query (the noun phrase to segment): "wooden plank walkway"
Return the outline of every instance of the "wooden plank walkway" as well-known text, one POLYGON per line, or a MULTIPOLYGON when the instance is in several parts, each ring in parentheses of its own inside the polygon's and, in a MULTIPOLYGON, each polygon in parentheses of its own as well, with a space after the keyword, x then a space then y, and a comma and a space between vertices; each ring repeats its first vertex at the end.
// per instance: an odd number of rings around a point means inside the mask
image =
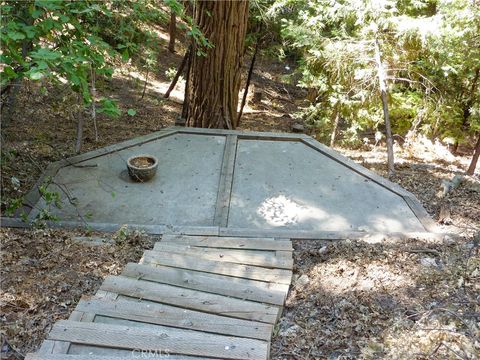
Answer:
POLYGON ((136 358, 168 358, 172 360, 219 359, 268 359, 273 328, 280 315, 291 282, 293 262, 291 241, 268 238, 251 238, 163 235, 162 241, 156 243, 153 250, 145 251, 140 263, 128 263, 120 276, 108 276, 95 296, 81 300, 68 320, 62 320, 55 324, 38 352, 26 356, 26 360, 76 360, 97 359, 106 360, 136 358))

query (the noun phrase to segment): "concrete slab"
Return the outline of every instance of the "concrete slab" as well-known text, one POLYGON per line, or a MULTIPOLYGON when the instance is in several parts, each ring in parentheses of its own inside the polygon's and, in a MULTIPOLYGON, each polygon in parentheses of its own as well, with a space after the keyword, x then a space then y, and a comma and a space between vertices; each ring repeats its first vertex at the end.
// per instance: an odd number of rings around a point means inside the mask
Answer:
POLYGON ((268 229, 276 228, 321 231, 345 231, 352 230, 372 232, 391 232, 424 231, 424 228, 402 197, 359 174, 299 142, 250 140, 239 140, 238 145, 229 216, 228 227, 268 229))
MULTIPOLYGON (((54 178, 49 190, 62 194, 63 209, 49 208, 60 220, 53 226, 67 226, 83 225, 85 220, 98 230, 115 231, 123 223, 153 233, 162 232, 200 234, 232 233, 239 235, 266 232, 275 237, 302 237, 314 238, 326 235, 335 238, 336 234, 395 233, 414 233, 431 231, 431 219, 414 196, 398 186, 358 165, 303 134, 282 134, 187 128, 171 128, 139 138, 64 160, 50 166, 43 176, 54 178), (134 154, 151 153, 159 159, 158 173, 151 182, 137 183, 129 180, 126 169, 126 159, 134 154)), ((33 220, 40 209, 47 207, 44 200, 32 200, 35 209, 30 212, 29 219, 33 220)), ((31 191, 29 199, 38 199, 38 191, 31 191)))
POLYGON ((215 212, 218 186, 225 142, 225 136, 175 134, 165 138, 102 156, 60 169, 54 179, 55 185, 51 185, 50 189, 61 193, 64 206, 60 209, 51 208, 53 213, 63 220, 80 220, 79 213, 89 221, 102 223, 165 224, 204 226, 212 225, 215 212), (150 182, 138 183, 129 179, 126 169, 126 161, 131 155, 147 153, 157 156, 159 163, 157 174, 150 182), (76 206, 70 204, 65 192, 69 194, 70 198, 75 200, 76 206))

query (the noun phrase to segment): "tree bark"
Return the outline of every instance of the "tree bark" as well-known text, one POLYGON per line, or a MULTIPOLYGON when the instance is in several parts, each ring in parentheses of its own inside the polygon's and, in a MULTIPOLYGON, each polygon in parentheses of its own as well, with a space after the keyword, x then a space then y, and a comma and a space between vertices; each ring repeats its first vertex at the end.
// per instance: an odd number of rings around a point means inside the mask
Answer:
POLYGON ((169 44, 168 49, 171 53, 175 53, 175 49, 176 29, 176 15, 174 11, 172 9, 171 14, 171 15, 169 27, 169 44))
POLYGON ((186 125, 191 127, 214 128, 223 128, 232 129, 236 128, 238 119, 237 112, 239 92, 241 83, 241 73, 248 16, 248 1, 209 1, 201 0, 196 4, 195 15, 195 21, 198 27, 213 46, 205 51, 207 56, 199 56, 197 52, 199 44, 195 44, 192 52, 186 97, 187 104, 186 111, 186 125))
POLYGON ((466 173, 468 175, 473 176, 475 171, 480 154, 480 134, 479 134, 472 159, 468 169, 466 173))
POLYGON ((388 174, 389 176, 393 175, 395 170, 394 167, 393 139, 392 136, 391 125, 389 115, 387 91, 385 72, 383 64, 381 60, 381 56, 379 42, 377 38, 375 41, 375 60, 377 64, 378 76, 382 104, 386 130, 387 155, 388 159, 388 174))

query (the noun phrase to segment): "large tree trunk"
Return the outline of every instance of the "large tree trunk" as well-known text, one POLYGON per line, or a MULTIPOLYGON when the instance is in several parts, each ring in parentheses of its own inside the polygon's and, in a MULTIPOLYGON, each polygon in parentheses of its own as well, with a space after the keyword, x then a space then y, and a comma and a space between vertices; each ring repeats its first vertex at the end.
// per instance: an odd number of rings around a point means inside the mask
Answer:
POLYGON ((468 169, 466 173, 468 175, 473 176, 475 171, 480 154, 480 134, 479 134, 472 159, 468 169))
POLYGON ((195 19, 198 27, 214 47, 206 51, 206 56, 197 55, 198 44, 195 44, 192 52, 188 83, 186 91, 186 100, 188 105, 186 111, 186 125, 191 127, 214 128, 223 128, 234 129, 237 125, 237 115, 238 99, 241 82, 241 72, 244 50, 244 41, 247 27, 248 11, 248 1, 209 1, 201 0, 196 4, 195 19))

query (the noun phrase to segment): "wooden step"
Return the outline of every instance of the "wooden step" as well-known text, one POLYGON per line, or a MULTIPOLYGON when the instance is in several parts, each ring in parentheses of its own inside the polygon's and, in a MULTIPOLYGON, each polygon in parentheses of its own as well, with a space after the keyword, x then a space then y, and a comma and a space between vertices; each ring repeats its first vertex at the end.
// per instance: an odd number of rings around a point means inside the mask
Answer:
POLYGON ((143 264, 128 263, 122 273, 123 276, 131 277, 142 280, 146 280, 166 284, 217 294, 238 298, 277 305, 283 305, 286 295, 286 291, 268 288, 268 283, 256 281, 250 281, 250 284, 240 284, 232 282, 231 277, 219 275, 215 277, 206 273, 199 272, 183 269, 168 267, 154 267, 143 264))
POLYGON ((145 251, 143 258, 140 262, 142 263, 167 266, 181 268, 210 273, 214 273, 219 274, 248 279, 285 284, 290 284, 292 273, 290 270, 280 269, 272 269, 240 264, 204 259, 197 256, 189 255, 183 255, 172 253, 164 253, 156 251, 145 251))
POLYGON ((272 238, 251 238, 229 237, 197 236, 173 235, 166 234, 162 236, 162 243, 176 243, 186 245, 192 245, 200 247, 209 247, 234 249, 269 250, 292 251, 293 249, 292 244, 290 240, 276 240, 272 238))
POLYGON ((269 347, 268 342, 252 339, 223 336, 173 328, 167 328, 155 330, 151 328, 145 329, 128 326, 81 322, 62 320, 55 324, 48 336, 49 339, 54 340, 68 341, 73 343, 86 344, 112 348, 160 351, 171 354, 214 357, 225 359, 266 359, 269 347))
POLYGON ((236 299, 221 295, 214 294, 146 281, 120 276, 108 276, 105 280, 100 289, 106 291, 113 292, 127 296, 141 299, 145 299, 165 304, 181 307, 188 309, 202 311, 230 317, 258 321, 272 324, 276 321, 279 310, 279 308, 272 305, 264 304, 251 301, 236 299))
POLYGON ((217 261, 223 261, 240 264, 251 265, 270 268, 292 269, 293 265, 293 260, 290 252, 280 252, 279 256, 277 256, 276 252, 251 250, 221 249, 196 247, 187 245, 168 244, 164 244, 161 242, 157 242, 154 246, 154 251, 191 255, 205 259, 217 261))
POLYGON ((232 318, 190 310, 182 308, 152 302, 144 300, 128 300, 120 299, 112 301, 108 300, 93 299, 87 300, 81 300, 75 310, 92 314, 141 322, 187 329, 234 336, 251 338, 269 341, 272 331, 272 325, 259 322, 232 318))
MULTIPOLYGON (((257 280, 241 278, 232 276, 193 270, 186 269, 175 267, 159 265, 160 264, 148 264, 147 262, 143 262, 138 265, 148 266, 154 268, 162 268, 175 269, 188 272, 199 275, 207 275, 209 278, 223 280, 228 280, 231 286, 249 286, 265 290, 270 290, 287 293, 289 289, 289 285, 273 282, 269 282, 257 280)), ((131 265, 127 264, 127 268, 131 265)))
POLYGON ((47 354, 31 353, 26 355, 25 360, 116 360, 121 359, 128 360, 126 359, 132 360, 137 358, 140 359, 146 358, 151 359, 159 358, 171 360, 200 360, 205 359, 204 357, 200 358, 198 357, 171 355, 167 356, 160 354, 156 356, 152 353, 147 356, 142 356, 141 352, 132 355, 132 350, 127 350, 121 355, 116 354, 112 356, 104 355, 97 355, 89 353, 83 355, 65 354, 47 354))

